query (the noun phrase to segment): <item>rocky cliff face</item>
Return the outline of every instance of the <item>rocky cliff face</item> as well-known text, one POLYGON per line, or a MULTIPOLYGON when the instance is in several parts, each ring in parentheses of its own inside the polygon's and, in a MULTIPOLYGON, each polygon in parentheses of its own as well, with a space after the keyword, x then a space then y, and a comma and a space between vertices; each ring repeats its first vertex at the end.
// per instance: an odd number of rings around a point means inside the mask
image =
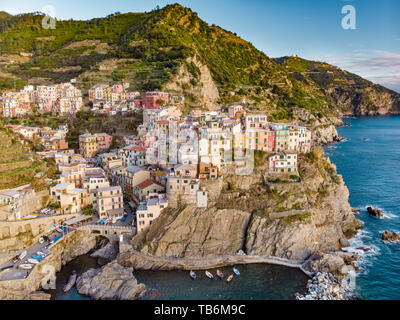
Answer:
POLYGON ((313 135, 312 138, 314 143, 322 145, 340 141, 344 139, 339 136, 339 135, 335 126, 331 124, 329 125, 322 125, 314 127, 313 131, 313 135))
POLYGON ((347 239, 355 234, 358 228, 362 227, 361 222, 354 217, 348 202, 349 193, 341 177, 337 175, 335 166, 323 156, 322 150, 318 149, 311 154, 300 159, 300 172, 302 183, 269 183, 265 171, 265 167, 258 167, 252 176, 244 178, 233 174, 224 176, 224 186, 218 199, 210 204, 208 209, 198 209, 191 207, 166 210, 154 223, 149 232, 136 237, 134 241, 134 248, 144 253, 160 256, 198 257, 234 254, 240 249, 251 255, 266 255, 297 260, 303 260, 321 252, 334 252, 349 244, 347 239), (246 184, 243 179, 252 182, 246 184))
POLYGON ((219 92, 207 66, 203 64, 195 56, 187 58, 186 63, 180 65, 179 69, 171 81, 166 84, 166 89, 185 93, 185 87, 190 94, 188 95, 194 97, 199 101, 192 101, 192 102, 208 109, 209 110, 216 110, 220 108, 218 104, 219 96, 219 92))
POLYGON ((344 115, 367 115, 371 116, 380 115, 387 115, 400 114, 400 95, 394 92, 378 86, 373 86, 372 83, 370 87, 362 88, 354 88, 350 90, 347 90, 341 87, 328 88, 326 91, 327 96, 337 105, 337 108, 341 110, 344 115))
POLYGON ((169 256, 189 257, 234 254, 245 245, 246 237, 246 231, 251 214, 248 212, 237 210, 219 210, 212 208, 205 210, 189 206, 179 212, 174 220, 167 211, 161 218, 156 220, 154 226, 144 239, 136 239, 134 245, 144 253, 149 253, 153 255, 171 257, 169 256))

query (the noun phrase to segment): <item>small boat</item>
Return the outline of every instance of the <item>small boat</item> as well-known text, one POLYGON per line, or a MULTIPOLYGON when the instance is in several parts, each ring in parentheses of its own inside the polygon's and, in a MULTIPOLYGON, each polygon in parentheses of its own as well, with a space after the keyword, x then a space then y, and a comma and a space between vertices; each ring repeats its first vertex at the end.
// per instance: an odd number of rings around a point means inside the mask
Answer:
POLYGON ((21 264, 19 267, 20 269, 25 270, 31 270, 33 269, 33 265, 31 264, 21 264))
POLYGON ((367 138, 362 139, 365 141, 369 141, 369 139, 367 138))
POLYGON ((31 264, 36 265, 40 263, 38 260, 30 258, 28 258, 27 261, 31 264))
POLYGON ((63 290, 65 294, 66 293, 69 292, 75 284, 77 279, 77 274, 75 270, 74 270, 69 278, 69 279, 63 290))
POLYGON ((223 279, 224 275, 223 274, 220 270, 216 270, 218 271, 216 272, 218 277, 221 279, 223 279))
POLYGON ((190 276, 194 281, 197 277, 194 271, 192 269, 190 272, 190 276))
POLYGON ((234 276, 232 275, 230 275, 227 279, 226 281, 229 283, 230 282, 231 282, 234 276))
POLYGON ((234 266, 233 271, 238 277, 240 274, 239 270, 235 267, 234 266))
POLYGON ((210 279, 214 279, 213 275, 208 271, 205 272, 205 273, 208 278, 210 279))
POLYGON ((22 252, 18 257, 19 260, 23 260, 27 255, 27 251, 26 250, 22 252))

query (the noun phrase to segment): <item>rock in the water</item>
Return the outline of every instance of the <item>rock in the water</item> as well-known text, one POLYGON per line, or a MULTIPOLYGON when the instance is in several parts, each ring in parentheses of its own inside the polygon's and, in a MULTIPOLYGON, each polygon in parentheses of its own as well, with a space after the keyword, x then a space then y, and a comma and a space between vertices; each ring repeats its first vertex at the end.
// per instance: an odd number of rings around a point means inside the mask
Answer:
POLYGON ((382 211, 378 209, 372 207, 368 207, 367 209, 368 213, 376 217, 382 217, 383 215, 382 211))
POLYGON ((396 242, 400 240, 400 235, 390 231, 387 230, 383 232, 382 236, 382 240, 387 241, 391 241, 396 242))
POLYGON ((91 269, 79 277, 76 284, 79 293, 89 296, 96 300, 135 300, 146 290, 146 286, 143 284, 139 284, 133 275, 133 268, 127 268, 119 265, 116 260, 99 269, 91 269))

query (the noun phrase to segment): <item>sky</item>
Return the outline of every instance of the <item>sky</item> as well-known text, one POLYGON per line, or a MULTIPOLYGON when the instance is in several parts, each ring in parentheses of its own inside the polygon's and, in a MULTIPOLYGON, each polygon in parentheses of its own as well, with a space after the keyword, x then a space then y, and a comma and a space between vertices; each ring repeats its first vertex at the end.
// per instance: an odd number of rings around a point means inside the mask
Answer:
POLYGON ((51 6, 55 11, 55 16, 59 19, 90 19, 96 17, 102 17, 115 12, 139 12, 150 11, 157 6, 163 7, 168 4, 177 2, 197 12, 200 18, 210 24, 215 24, 235 33, 251 43, 271 57, 277 57, 295 54, 303 58, 327 62, 400 92, 400 18, 400 0, 177 0, 173 1, 163 0, 57 0, 0 0, 0 9, 13 14, 17 13, 39 11, 47 12, 46 7, 51 6), (342 22, 349 12, 342 13, 343 6, 352 6, 355 11, 355 29, 343 29, 342 22))

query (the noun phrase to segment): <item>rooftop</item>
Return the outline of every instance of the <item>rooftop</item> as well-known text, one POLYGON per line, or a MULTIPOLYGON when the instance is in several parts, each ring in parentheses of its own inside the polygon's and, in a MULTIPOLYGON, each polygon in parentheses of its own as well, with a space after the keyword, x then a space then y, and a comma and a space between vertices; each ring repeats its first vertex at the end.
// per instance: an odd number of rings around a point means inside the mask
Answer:
POLYGON ((151 180, 147 180, 141 183, 142 184, 137 185, 137 188, 144 189, 154 184, 159 186, 163 186, 158 183, 151 180))

